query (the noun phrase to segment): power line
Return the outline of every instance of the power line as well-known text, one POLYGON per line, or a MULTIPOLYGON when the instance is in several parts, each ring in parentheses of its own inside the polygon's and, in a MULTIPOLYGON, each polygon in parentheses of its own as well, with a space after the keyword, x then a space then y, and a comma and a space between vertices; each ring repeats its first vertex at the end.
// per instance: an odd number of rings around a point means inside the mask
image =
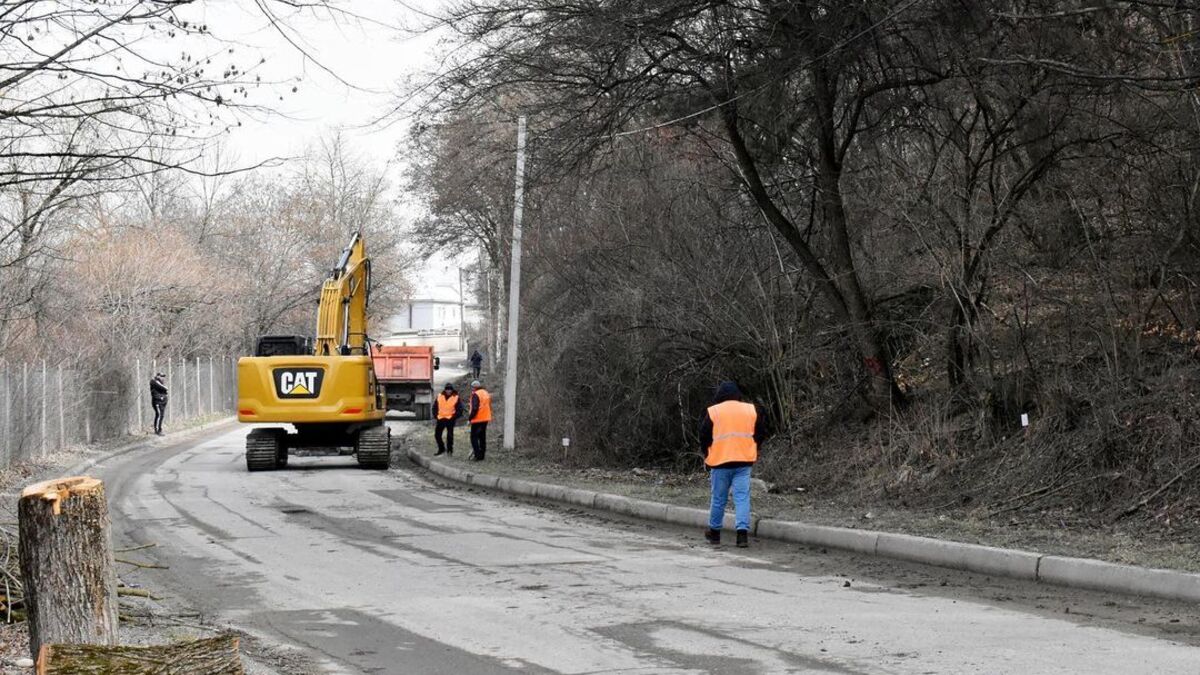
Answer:
MULTIPOLYGON (((650 125, 608 134, 577 136, 557 136, 546 134, 528 134, 528 138, 560 141, 613 139, 640 134, 650 131, 675 125, 706 114, 777 84, 800 69, 807 67, 829 57, 899 16, 920 2, 922 0, 908 0, 871 25, 840 41, 824 52, 791 67, 772 80, 721 101, 684 115, 650 125)), ((508 126, 515 120, 470 120, 475 126, 508 126)), ((452 122, 438 123, 424 123, 425 127, 436 128, 463 124, 462 120, 452 122)), ((415 117, 415 112, 400 119, 411 119, 415 117)))
MULTIPOLYGON (((860 38, 872 32, 917 4, 921 0, 909 0, 866 28, 836 44, 824 53, 792 67, 775 79, 722 101, 693 112, 666 121, 635 129, 612 133, 607 135, 578 137, 575 139, 600 138, 613 139, 626 136, 639 134, 677 124, 706 114, 748 96, 759 92, 778 83, 798 70, 809 66, 834 54, 860 38)), ((572 140, 564 137, 543 136, 555 140, 572 140)))

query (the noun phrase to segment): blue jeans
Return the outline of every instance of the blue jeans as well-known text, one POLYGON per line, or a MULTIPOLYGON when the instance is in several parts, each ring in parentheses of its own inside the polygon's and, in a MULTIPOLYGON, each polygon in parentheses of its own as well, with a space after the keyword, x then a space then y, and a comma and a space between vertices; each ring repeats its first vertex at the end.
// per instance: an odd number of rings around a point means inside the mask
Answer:
POLYGON ((725 508, 731 488, 733 493, 736 529, 749 531, 750 527, 750 489, 751 465, 733 468, 719 467, 711 468, 711 487, 710 529, 720 530, 723 524, 725 508))

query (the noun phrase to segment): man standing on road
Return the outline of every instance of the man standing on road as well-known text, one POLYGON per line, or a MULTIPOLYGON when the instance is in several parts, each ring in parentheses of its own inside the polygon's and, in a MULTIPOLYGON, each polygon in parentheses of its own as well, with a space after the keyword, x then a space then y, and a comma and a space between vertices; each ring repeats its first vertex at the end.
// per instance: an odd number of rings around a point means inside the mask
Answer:
POLYGON ((701 447, 707 452, 705 462, 711 473, 711 497, 709 527, 704 536, 709 544, 719 545, 725 510, 730 491, 733 495, 735 511, 736 545, 742 548, 749 547, 748 536, 750 525, 750 490, 751 468, 757 459, 758 447, 764 437, 765 425, 754 404, 742 401, 742 395, 735 383, 727 381, 719 385, 713 403, 702 418, 700 426, 701 447))
POLYGON ((438 395, 436 402, 436 417, 435 438, 438 448, 435 456, 445 454, 452 455, 454 442, 454 430, 456 422, 461 413, 460 398, 452 383, 447 383, 442 393, 438 395), (445 441, 443 441, 443 432, 445 432, 445 441))
POLYGON ((481 368, 483 357, 477 350, 474 350, 469 359, 472 369, 472 377, 475 379, 479 379, 481 372, 481 368))
POLYGON ((472 450, 471 461, 483 461, 486 453, 486 434, 488 423, 492 420, 491 399, 490 393, 483 388, 479 380, 474 380, 471 384, 473 392, 471 398, 469 419, 472 450))
POLYGON ((150 388, 152 407, 155 413, 154 420, 154 431, 156 435, 163 435, 162 428, 168 397, 168 389, 164 383, 165 375, 159 371, 150 381, 150 388))

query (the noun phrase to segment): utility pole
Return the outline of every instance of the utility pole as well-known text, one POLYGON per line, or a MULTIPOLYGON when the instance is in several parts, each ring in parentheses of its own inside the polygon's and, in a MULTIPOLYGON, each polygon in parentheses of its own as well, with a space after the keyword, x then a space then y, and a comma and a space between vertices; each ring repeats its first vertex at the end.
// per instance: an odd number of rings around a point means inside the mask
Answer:
POLYGON ((526 117, 518 117, 516 171, 510 277, 507 356, 504 401, 505 414, 503 448, 512 451, 515 447, 515 425, 517 402, 517 371, 521 248, 524 190, 525 153, 526 137, 526 117))

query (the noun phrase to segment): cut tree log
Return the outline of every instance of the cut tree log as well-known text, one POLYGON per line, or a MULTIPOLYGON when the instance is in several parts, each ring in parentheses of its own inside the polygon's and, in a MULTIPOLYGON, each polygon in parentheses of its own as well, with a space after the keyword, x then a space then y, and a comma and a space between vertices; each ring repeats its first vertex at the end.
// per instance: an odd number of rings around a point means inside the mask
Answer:
POLYGON ((37 483, 24 489, 18 503, 20 565, 28 614, 31 655, 36 658, 43 643, 118 645, 118 595, 106 499, 102 481, 89 477, 70 477, 37 483))
POLYGON ((231 634, 216 637, 159 646, 133 647, 69 644, 48 644, 43 646, 36 662, 36 675, 242 675, 244 671, 239 656, 239 639, 231 634))

